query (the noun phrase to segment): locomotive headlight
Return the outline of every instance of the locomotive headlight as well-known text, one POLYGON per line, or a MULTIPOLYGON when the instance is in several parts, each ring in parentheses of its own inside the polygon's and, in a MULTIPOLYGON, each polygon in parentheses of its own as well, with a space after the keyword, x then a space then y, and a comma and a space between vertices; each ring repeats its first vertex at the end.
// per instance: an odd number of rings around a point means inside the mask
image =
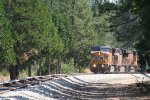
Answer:
POLYGON ((94 69, 96 66, 96 64, 93 64, 94 69))
POLYGON ((100 56, 100 51, 99 54, 100 56))

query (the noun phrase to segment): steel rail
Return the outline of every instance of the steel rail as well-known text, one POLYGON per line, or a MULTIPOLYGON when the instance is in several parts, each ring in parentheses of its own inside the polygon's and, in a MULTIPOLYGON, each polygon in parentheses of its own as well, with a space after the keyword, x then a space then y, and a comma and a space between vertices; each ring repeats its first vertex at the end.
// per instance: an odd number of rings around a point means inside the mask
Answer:
POLYGON ((27 77, 23 79, 14 80, 8 81, 6 81, 2 83, 0 83, 0 94, 2 94, 10 91, 14 91, 18 89, 25 88, 29 86, 38 85, 36 84, 41 84, 43 82, 50 81, 48 80, 58 79, 64 77, 68 77, 68 75, 64 74, 55 74, 51 75, 39 76, 30 77, 27 77))

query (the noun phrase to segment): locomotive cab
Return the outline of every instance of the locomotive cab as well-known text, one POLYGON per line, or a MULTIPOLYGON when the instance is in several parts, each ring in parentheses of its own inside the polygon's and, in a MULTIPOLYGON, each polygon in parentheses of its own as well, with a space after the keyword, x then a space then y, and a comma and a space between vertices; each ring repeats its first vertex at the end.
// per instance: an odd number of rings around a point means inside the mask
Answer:
POLYGON ((90 70, 95 73, 104 73, 110 70, 109 66, 111 61, 110 56, 112 55, 111 51, 112 51, 110 47, 108 46, 93 46, 91 49, 91 55, 92 59, 90 63, 90 70))

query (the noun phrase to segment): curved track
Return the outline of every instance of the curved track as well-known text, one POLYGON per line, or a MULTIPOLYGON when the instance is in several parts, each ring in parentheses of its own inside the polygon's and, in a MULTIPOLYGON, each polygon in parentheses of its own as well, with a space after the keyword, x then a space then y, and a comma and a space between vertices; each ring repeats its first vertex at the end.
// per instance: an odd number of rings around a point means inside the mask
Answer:
MULTIPOLYGON (((26 87, 27 88, 19 89, 14 91, 10 91, 2 94, 0 96, 1 99, 13 99, 22 100, 26 99, 39 100, 66 100, 99 100, 97 99, 104 100, 144 100, 149 100, 150 96, 149 88, 150 76, 149 74, 82 74, 78 75, 76 74, 74 75, 61 75, 54 78, 53 79, 50 75, 48 79, 44 78, 43 77, 42 80, 46 80, 35 85, 26 87)), ((41 80, 40 81, 41 78, 39 78, 40 82, 41 80)))

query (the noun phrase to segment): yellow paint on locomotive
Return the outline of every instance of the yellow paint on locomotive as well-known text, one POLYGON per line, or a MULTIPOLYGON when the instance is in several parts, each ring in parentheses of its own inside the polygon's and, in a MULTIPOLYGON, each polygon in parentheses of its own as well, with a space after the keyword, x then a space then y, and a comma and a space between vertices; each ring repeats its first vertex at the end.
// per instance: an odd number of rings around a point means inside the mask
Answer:
POLYGON ((107 52, 97 51, 95 52, 91 52, 92 59, 90 63, 90 69, 93 73, 98 67, 102 70, 105 71, 109 66, 112 62, 112 58, 111 60, 112 56, 111 58, 112 54, 113 53, 107 52))

